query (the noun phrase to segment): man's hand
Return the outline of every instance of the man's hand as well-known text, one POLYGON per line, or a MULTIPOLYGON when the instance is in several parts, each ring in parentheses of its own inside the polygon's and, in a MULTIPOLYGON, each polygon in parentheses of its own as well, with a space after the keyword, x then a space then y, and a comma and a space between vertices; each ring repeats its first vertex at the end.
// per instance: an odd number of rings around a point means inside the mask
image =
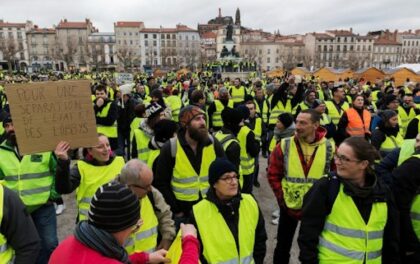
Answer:
POLYGON ((54 152, 57 157, 58 158, 62 160, 68 160, 68 152, 70 148, 70 144, 68 142, 64 141, 60 141, 56 147, 54 151, 54 152))
POLYGON ((104 99, 102 98, 97 98, 96 103, 97 107, 101 107, 104 103, 104 99))
POLYGON ((170 247, 172 243, 172 241, 168 239, 162 239, 157 248, 158 249, 163 249, 168 250, 170 247))
POLYGON ((167 251, 163 249, 159 250, 149 254, 149 259, 148 263, 152 264, 156 263, 170 263, 170 259, 166 258, 167 251))
POLYGON ((185 238, 186 236, 191 235, 197 238, 197 231, 193 224, 185 224, 181 223, 181 226, 180 224, 182 238, 185 238))

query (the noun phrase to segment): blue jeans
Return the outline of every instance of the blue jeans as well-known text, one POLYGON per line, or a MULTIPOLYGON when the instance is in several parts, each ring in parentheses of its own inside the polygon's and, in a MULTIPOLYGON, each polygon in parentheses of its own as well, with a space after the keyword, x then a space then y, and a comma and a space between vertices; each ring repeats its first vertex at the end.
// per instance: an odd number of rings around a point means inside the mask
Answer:
POLYGON ((47 264, 49 260, 50 256, 58 244, 57 231, 57 225, 56 214, 55 209, 53 203, 47 203, 31 213, 32 218, 38 232, 39 236, 41 240, 41 248, 36 264, 47 264))

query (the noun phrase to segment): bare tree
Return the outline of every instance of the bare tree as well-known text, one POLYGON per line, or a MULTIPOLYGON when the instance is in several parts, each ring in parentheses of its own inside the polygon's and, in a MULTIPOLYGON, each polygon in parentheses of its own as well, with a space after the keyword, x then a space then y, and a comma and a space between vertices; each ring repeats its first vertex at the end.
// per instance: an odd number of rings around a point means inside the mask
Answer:
POLYGON ((78 46, 75 37, 69 37, 64 40, 58 40, 56 44, 56 48, 54 50, 54 57, 56 60, 60 60, 65 62, 67 66, 67 67, 72 66, 74 66, 76 59, 76 55, 78 51, 78 46))
POLYGON ((116 53, 122 67, 126 70, 129 68, 133 71, 134 65, 139 65, 140 58, 133 49, 126 47, 120 47, 116 53))
POLYGON ((24 51, 23 44, 18 44, 18 42, 12 38, 7 38, 3 37, 1 38, 0 39, 0 51, 3 55, 3 60, 7 61, 9 74, 10 72, 11 74, 13 65, 18 59, 19 61, 18 54, 19 54, 24 51))

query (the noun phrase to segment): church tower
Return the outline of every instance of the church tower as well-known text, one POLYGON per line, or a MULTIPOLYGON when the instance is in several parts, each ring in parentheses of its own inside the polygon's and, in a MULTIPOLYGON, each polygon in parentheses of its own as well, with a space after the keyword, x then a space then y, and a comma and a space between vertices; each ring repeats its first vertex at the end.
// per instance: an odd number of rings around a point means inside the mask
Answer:
POLYGON ((240 26, 241 24, 240 16, 240 12, 239 8, 237 8, 235 18, 235 25, 236 25, 240 26))

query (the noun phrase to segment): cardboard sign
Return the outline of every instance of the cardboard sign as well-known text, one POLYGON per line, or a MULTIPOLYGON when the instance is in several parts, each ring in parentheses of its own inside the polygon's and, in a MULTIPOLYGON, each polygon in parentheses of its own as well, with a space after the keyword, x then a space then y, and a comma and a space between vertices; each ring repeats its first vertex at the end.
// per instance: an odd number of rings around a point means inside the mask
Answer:
POLYGON ((129 73, 115 73, 115 76, 117 84, 120 85, 128 83, 132 83, 133 81, 133 74, 129 73))
POLYGON ((30 154, 48 151, 53 151, 58 143, 63 140, 69 142, 72 148, 95 146, 98 142, 96 123, 91 98, 90 81, 64 81, 54 82, 50 82, 45 82, 18 84, 8 84, 5 88, 10 106, 10 110, 17 139, 19 150, 21 154, 30 154))

